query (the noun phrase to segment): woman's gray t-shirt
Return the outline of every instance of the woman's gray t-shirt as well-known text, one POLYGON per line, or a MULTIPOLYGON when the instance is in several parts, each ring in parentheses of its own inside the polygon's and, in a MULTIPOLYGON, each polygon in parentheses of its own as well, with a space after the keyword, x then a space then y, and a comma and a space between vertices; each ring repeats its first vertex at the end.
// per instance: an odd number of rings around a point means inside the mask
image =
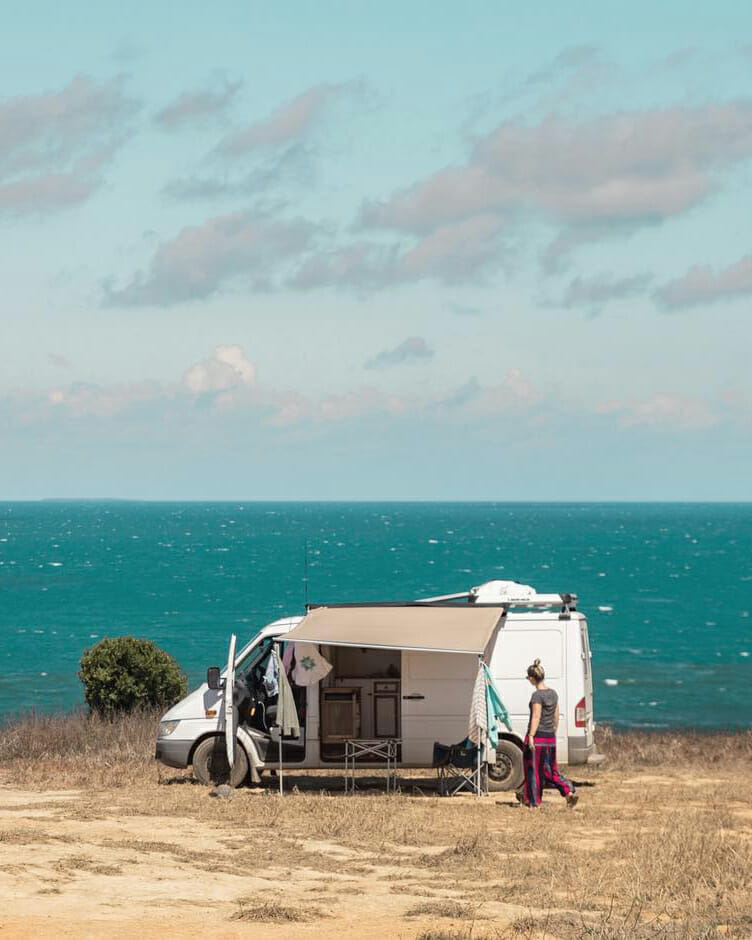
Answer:
POLYGON ((530 710, 532 719, 532 706, 539 703, 542 707, 541 717, 538 728, 535 734, 536 737, 555 737, 556 731, 554 722, 555 718, 555 712, 558 701, 558 696, 555 690, 551 689, 537 690, 532 694, 530 701, 530 710))

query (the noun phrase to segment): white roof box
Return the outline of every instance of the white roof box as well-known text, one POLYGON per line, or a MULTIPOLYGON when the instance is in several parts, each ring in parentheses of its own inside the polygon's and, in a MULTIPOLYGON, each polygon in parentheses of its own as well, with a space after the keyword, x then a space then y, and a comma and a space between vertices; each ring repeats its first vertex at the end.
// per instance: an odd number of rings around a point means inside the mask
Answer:
POLYGON ((511 603, 529 600, 535 597, 537 592, 532 586, 508 580, 493 580, 472 588, 470 594, 471 600, 477 603, 511 603))
POLYGON ((502 580, 493 580, 470 589, 469 602, 477 604, 507 604, 511 606, 532 607, 563 606, 567 608, 576 606, 576 595, 566 594, 538 594, 532 586, 512 581, 502 580))

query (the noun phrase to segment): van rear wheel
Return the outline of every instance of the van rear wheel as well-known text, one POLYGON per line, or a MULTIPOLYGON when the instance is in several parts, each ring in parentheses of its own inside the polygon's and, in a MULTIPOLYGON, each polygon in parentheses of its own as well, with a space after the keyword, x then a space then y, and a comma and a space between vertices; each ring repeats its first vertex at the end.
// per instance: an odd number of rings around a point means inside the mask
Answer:
POLYGON ((489 784, 489 789, 496 792, 516 790, 521 786, 524 780, 523 754, 520 748, 512 741, 501 739, 498 743, 496 751, 496 763, 489 766, 488 772, 489 784))
POLYGON ((242 747, 236 743, 234 764, 231 770, 227 761, 225 739, 220 737, 212 737, 205 740, 197 747, 193 757, 193 773, 200 783, 206 786, 228 784, 233 787, 239 786, 247 776, 249 767, 247 757, 242 747))

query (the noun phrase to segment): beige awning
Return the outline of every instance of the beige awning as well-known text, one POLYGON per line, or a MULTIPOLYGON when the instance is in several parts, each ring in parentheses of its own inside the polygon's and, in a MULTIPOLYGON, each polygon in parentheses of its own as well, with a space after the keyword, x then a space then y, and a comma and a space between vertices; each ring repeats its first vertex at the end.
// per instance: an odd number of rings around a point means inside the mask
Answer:
POLYGON ((362 607, 318 607, 309 611, 300 624, 282 638, 287 641, 367 648, 403 649, 441 652, 483 654, 504 611, 499 607, 421 606, 368 606, 362 607))

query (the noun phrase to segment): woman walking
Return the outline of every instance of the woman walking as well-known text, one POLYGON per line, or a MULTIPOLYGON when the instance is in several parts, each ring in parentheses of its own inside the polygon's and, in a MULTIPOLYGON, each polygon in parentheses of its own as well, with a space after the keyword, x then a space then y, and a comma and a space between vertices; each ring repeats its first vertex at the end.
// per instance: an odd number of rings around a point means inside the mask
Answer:
POLYGON ((524 762, 525 778, 523 787, 518 793, 518 799, 531 808, 540 806, 544 787, 556 788, 566 799, 568 807, 573 807, 578 800, 573 784, 559 773, 556 760, 556 736, 559 720, 558 696, 555 690, 548 688, 544 682, 545 673, 538 658, 527 670, 527 679, 535 688, 530 700, 530 716, 527 735, 525 739, 524 762))

